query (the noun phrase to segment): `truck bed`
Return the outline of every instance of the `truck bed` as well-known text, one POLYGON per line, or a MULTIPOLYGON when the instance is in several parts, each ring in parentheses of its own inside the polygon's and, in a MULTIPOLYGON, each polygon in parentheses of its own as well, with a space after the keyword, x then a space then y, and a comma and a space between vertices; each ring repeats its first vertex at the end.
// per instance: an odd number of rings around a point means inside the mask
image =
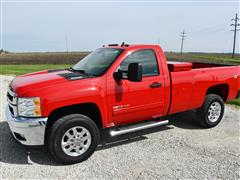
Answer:
POLYGON ((189 71, 193 69, 210 68, 216 67, 233 66, 233 65, 224 64, 208 63, 192 62, 184 62, 172 61, 168 61, 167 63, 169 71, 171 72, 188 71, 189 71))
POLYGON ((171 61, 167 62, 170 73, 171 81, 171 92, 172 96, 171 97, 170 114, 175 113, 182 111, 201 107, 209 87, 219 86, 223 86, 224 91, 232 90, 227 94, 224 100, 228 100, 236 98, 236 97, 232 95, 236 95, 239 88, 238 82, 235 80, 238 78, 239 70, 239 66, 228 65, 218 64, 202 63, 196 62, 175 62, 171 61), (235 90, 237 92, 232 92, 235 90))

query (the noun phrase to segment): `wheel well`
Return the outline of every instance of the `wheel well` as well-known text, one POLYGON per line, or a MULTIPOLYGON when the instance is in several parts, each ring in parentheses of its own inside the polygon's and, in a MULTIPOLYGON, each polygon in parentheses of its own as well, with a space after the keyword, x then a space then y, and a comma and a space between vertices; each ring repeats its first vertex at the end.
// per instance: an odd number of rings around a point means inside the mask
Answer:
POLYGON ((83 103, 85 104, 80 104, 63 107, 57 109, 51 112, 48 118, 45 134, 45 142, 48 135, 48 133, 54 123, 55 122, 60 118, 66 115, 76 113, 85 115, 92 119, 96 124, 100 130, 102 127, 102 120, 100 111, 97 105, 93 103, 83 103))
POLYGON ((211 86, 207 91, 206 95, 210 94, 214 94, 218 95, 223 98, 224 102, 227 100, 229 92, 229 88, 228 84, 218 84, 220 85, 211 86))

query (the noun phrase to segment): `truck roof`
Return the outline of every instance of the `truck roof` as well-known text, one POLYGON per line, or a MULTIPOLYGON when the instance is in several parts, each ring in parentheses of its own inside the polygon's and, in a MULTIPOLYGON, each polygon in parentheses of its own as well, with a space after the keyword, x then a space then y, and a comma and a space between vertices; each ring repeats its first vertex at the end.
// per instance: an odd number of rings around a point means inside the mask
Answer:
POLYGON ((132 45, 126 44, 122 45, 114 44, 110 44, 106 46, 102 46, 105 48, 111 48, 126 49, 133 49, 144 48, 148 49, 146 48, 157 48, 155 47, 162 48, 158 45, 156 45, 146 44, 148 45, 144 44, 130 44, 132 45))

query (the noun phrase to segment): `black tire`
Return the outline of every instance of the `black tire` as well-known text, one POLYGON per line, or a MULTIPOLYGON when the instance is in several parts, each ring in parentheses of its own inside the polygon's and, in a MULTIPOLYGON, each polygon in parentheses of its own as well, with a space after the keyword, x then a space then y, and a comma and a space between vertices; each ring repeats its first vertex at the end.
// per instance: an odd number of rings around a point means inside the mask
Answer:
POLYGON ((54 159, 56 161, 65 164, 69 164, 78 163, 83 161, 89 158, 94 152, 98 144, 100 136, 99 130, 95 122, 88 117, 80 114, 70 114, 72 115, 67 115, 63 117, 62 117, 55 122, 51 128, 48 137, 47 142, 50 153, 54 159), (61 144, 62 138, 66 131, 76 126, 80 126, 85 128, 90 132, 91 136, 91 143, 88 149, 83 154, 74 157, 67 154, 63 151, 61 144))
POLYGON ((224 109, 225 107, 223 99, 219 96, 214 94, 208 94, 205 98, 205 100, 203 106, 199 109, 197 111, 198 118, 200 122, 201 126, 203 126, 205 128, 210 128, 214 127, 219 124, 222 118, 224 113, 224 109), (210 112, 209 113, 211 105, 215 103, 215 102, 219 103, 221 106, 220 114, 218 118, 214 122, 210 120, 208 116, 209 116, 210 112))

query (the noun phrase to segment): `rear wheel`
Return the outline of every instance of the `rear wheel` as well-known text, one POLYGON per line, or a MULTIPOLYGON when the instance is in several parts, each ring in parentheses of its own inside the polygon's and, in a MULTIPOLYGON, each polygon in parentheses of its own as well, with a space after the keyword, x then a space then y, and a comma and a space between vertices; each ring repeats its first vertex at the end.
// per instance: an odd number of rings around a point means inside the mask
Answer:
POLYGON ((70 164, 74 163, 81 162, 89 158, 94 152, 97 146, 100 137, 98 128, 94 122, 89 118, 83 115, 79 114, 71 114, 73 115, 68 115, 61 118, 56 121, 53 125, 50 131, 48 138, 48 147, 51 154, 56 161, 66 164, 70 164))
POLYGON ((200 123, 203 127, 210 128, 211 128, 219 124, 223 116, 224 112, 224 108, 225 108, 223 99, 219 96, 214 94, 210 94, 206 96, 203 106, 197 111, 200 122, 200 123))

